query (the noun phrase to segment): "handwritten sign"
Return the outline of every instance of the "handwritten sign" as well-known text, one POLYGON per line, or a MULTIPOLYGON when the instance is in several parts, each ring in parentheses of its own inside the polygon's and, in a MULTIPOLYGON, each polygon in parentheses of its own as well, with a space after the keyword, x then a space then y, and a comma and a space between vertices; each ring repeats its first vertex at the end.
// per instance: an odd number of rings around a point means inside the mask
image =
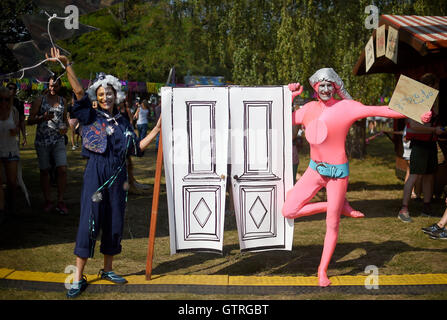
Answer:
POLYGON ((396 64, 397 64, 398 47, 398 43, 399 35, 398 30, 390 26, 389 25, 388 31, 388 35, 386 51, 385 56, 391 60, 396 64))
POLYGON ((375 60, 374 47, 373 37, 371 37, 365 47, 365 60, 366 72, 368 72, 371 67, 374 63, 375 60))
POLYGON ((376 31, 376 58, 384 56, 386 51, 386 44, 385 25, 381 25, 376 31))
POLYGON ((430 111, 438 95, 439 91, 424 84, 403 75, 401 75, 391 98, 389 105, 390 108, 422 124, 421 117, 426 112, 430 111))

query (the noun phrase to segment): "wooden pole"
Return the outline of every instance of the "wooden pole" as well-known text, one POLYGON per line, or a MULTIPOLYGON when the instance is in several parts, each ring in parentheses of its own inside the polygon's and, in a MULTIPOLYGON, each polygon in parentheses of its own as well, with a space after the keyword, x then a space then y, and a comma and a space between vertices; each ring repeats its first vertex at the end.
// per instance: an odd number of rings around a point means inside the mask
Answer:
POLYGON ((152 271, 152 267, 154 248, 157 218, 158 212, 158 208, 160 188, 162 168, 163 159, 162 140, 162 133, 160 129, 157 157, 155 176, 155 181, 154 186, 152 206, 150 225, 149 240, 147 256, 146 269, 146 280, 151 280, 152 271))

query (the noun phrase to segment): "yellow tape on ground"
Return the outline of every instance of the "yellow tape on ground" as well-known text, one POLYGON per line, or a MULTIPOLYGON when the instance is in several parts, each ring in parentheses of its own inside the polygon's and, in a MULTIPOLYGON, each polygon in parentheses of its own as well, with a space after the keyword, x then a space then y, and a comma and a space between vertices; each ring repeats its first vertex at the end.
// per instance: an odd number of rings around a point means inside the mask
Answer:
MULTIPOLYGON (((305 276, 239 276, 217 275, 153 275, 151 280, 147 281, 144 275, 133 275, 129 276, 123 275, 128 281, 129 285, 188 285, 231 286, 318 286, 318 278, 315 276, 303 277, 305 276)), ((413 274, 411 275, 378 275, 377 281, 379 286, 412 285, 447 285, 447 274, 413 274)), ((71 274, 44 272, 21 271, 5 268, 0 268, 0 279, 28 281, 48 282, 55 283, 64 283, 71 274)), ((362 286, 367 285, 369 280, 367 276, 360 275, 358 276, 337 276, 329 277, 333 286, 362 286)), ((86 275, 89 283, 93 285, 98 284, 111 284, 110 281, 102 280, 96 275, 86 275)))

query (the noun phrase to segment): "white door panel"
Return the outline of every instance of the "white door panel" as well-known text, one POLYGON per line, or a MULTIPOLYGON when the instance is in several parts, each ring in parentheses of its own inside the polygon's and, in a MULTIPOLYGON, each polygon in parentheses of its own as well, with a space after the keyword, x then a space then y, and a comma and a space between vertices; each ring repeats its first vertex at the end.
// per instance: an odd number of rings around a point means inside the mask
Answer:
POLYGON ((285 199, 285 194, 292 186, 291 93, 284 87, 230 87, 231 150, 231 171, 234 204, 241 250, 255 250, 282 249, 291 250, 293 239, 293 220, 285 219, 280 212, 285 199))
POLYGON ((165 172, 169 171, 170 185, 168 195, 170 224, 171 244, 171 253, 188 250, 221 252, 223 244, 223 227, 224 223, 228 136, 228 88, 205 87, 203 88, 162 88, 162 97, 163 144, 165 159, 165 172))
POLYGON ((171 253, 188 250, 222 252, 225 205, 227 163, 231 160, 231 176, 234 204, 241 250, 291 249, 293 234, 293 220, 283 219, 281 209, 285 199, 285 194, 292 186, 291 92, 285 87, 224 87, 174 88, 164 87, 162 91, 162 115, 164 164, 168 201, 171 253), (231 148, 230 156, 227 149, 230 142, 231 148), (231 134, 227 131, 230 124, 231 134))

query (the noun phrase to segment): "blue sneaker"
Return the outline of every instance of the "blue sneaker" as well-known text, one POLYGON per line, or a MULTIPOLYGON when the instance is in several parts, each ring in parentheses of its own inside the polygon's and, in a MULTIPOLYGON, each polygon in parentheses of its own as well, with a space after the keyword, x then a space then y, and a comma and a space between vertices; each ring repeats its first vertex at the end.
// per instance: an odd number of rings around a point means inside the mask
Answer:
POLYGON ((87 283, 87 279, 83 274, 83 278, 80 281, 76 282, 74 282, 66 294, 67 298, 75 298, 82 294, 82 293, 86 288, 88 284, 87 283))
POLYGON ((445 230, 439 231, 441 232, 434 233, 430 235, 430 238, 436 240, 447 240, 447 230, 443 229, 445 230))
POLYGON ((117 284, 123 284, 127 283, 127 280, 124 278, 117 275, 112 271, 106 272, 102 269, 101 269, 98 274, 99 276, 100 274, 101 279, 107 280, 117 284))
POLYGON ((442 228, 437 225, 437 223, 434 224, 430 226, 425 228, 421 228, 421 230, 425 233, 429 235, 443 231, 445 231, 445 228, 442 228))

